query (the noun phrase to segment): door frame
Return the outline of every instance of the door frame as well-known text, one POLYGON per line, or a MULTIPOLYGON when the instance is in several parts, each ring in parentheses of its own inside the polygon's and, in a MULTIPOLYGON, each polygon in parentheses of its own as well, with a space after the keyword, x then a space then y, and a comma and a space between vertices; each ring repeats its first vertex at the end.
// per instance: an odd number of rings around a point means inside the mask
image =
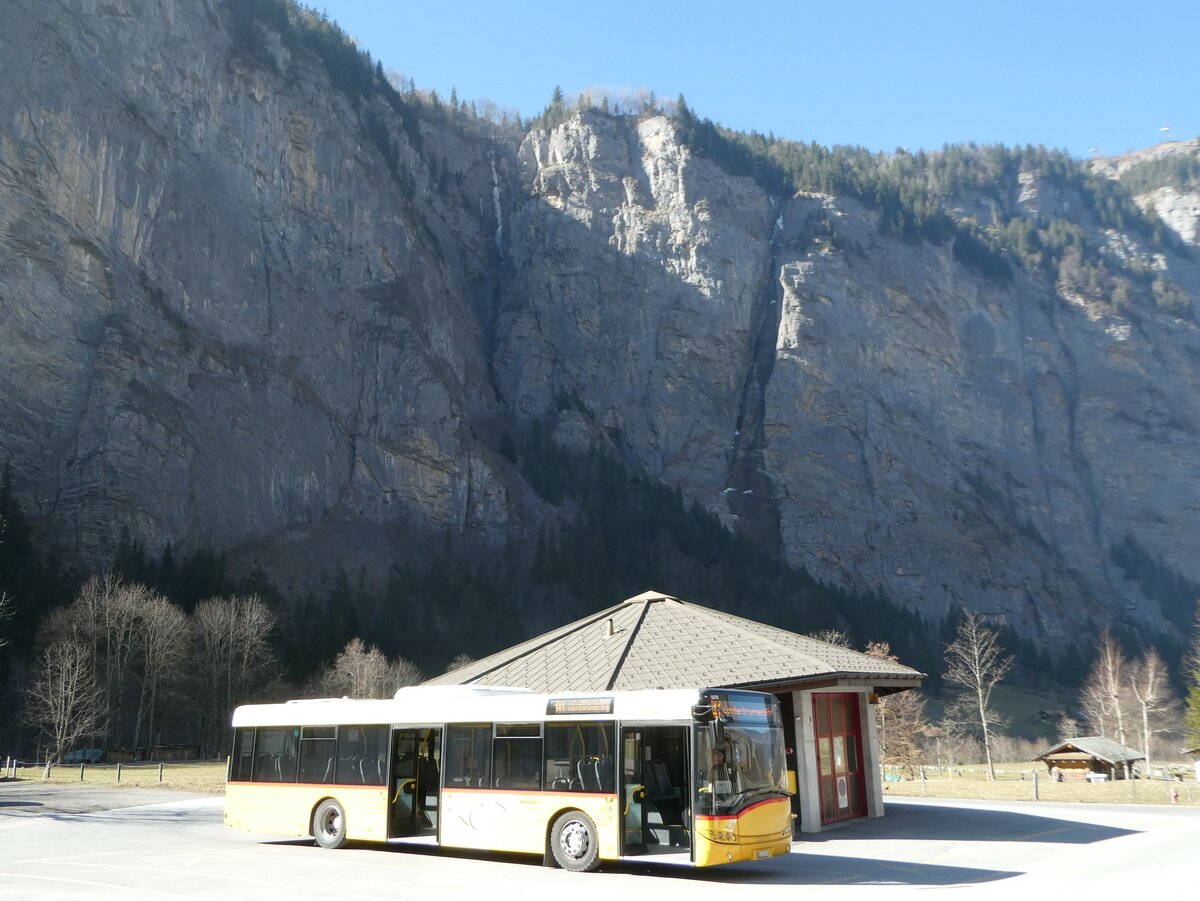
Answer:
POLYGON ((812 692, 812 710, 814 741, 813 749, 818 791, 818 809, 822 826, 867 816, 869 804, 866 791, 865 768, 866 757, 862 725, 861 696, 858 692, 812 692), (843 754, 845 760, 845 737, 853 737, 856 748, 856 769, 839 772, 835 752, 838 738, 842 740, 843 754), (849 701, 844 718, 844 728, 838 732, 833 729, 833 705, 835 701, 840 704, 849 701), (821 772, 821 739, 830 740, 829 758, 833 766, 832 774, 827 775, 821 772), (840 803, 840 781, 844 778, 847 797, 858 797, 858 808, 848 805, 844 809, 840 803), (828 716, 823 720, 819 714, 819 699, 824 699, 828 716), (830 808, 835 812, 831 818, 826 815, 826 801, 830 801, 830 808), (833 798, 828 797, 831 791, 836 793, 833 798), (853 791, 849 781, 854 781, 853 791))

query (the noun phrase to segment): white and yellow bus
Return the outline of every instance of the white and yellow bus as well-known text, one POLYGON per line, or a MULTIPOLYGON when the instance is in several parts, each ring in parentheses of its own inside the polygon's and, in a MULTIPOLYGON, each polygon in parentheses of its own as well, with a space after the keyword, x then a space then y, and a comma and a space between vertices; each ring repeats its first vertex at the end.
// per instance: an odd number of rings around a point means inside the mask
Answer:
POLYGON ((225 823, 250 832, 314 837, 319 846, 336 849, 349 841, 414 843, 483 850, 536 853, 568 870, 592 870, 603 860, 648 859, 700 866, 773 857, 789 851, 793 831, 780 714, 776 698, 756 692, 706 689, 542 694, 520 689, 464 686, 402 688, 392 700, 306 700, 239 707, 233 714, 234 744, 229 766, 225 823))

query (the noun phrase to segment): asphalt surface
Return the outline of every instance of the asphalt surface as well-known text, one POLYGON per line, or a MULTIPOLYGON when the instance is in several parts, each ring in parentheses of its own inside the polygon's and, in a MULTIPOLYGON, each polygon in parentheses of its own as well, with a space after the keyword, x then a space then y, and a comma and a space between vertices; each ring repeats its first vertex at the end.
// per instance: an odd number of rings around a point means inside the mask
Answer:
POLYGON ((960 897, 1032 900, 1064 896, 1126 901, 1152 892, 1155 901, 1200 898, 1196 870, 1200 839, 1200 808, 968 802, 927 799, 889 799, 885 818, 862 820, 795 842, 791 855, 767 861, 696 870, 625 864, 607 865, 594 874, 576 874, 545 868, 535 858, 362 846, 330 852, 299 841, 236 832, 222 826, 222 798, 145 790, 0 782, 0 897, 7 899, 84 898, 363 898, 409 896, 424 899, 539 899, 543 897, 693 899, 792 898, 831 899, 927 897, 931 890, 960 897))

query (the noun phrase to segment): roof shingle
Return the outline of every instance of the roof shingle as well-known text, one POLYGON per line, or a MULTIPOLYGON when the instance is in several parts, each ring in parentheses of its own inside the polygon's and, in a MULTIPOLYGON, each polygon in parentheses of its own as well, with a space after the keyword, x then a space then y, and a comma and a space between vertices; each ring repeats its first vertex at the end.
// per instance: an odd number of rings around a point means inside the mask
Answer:
POLYGON ((803 683, 833 676, 866 680, 878 686, 917 687, 923 675, 909 667, 654 592, 646 593, 430 680, 427 684, 464 684, 525 686, 539 692, 704 687, 764 686, 803 683))

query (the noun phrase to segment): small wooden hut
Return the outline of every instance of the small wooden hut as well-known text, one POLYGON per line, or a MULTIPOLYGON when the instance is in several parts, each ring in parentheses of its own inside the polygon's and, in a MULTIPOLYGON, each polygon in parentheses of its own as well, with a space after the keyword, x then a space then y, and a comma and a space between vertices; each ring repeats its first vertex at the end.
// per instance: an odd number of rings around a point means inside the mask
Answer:
POLYGON ((1145 759, 1143 754, 1106 737, 1092 736, 1074 738, 1062 741, 1035 759, 1045 762, 1054 781, 1096 781, 1124 779, 1127 764, 1131 772, 1135 763, 1145 759))

